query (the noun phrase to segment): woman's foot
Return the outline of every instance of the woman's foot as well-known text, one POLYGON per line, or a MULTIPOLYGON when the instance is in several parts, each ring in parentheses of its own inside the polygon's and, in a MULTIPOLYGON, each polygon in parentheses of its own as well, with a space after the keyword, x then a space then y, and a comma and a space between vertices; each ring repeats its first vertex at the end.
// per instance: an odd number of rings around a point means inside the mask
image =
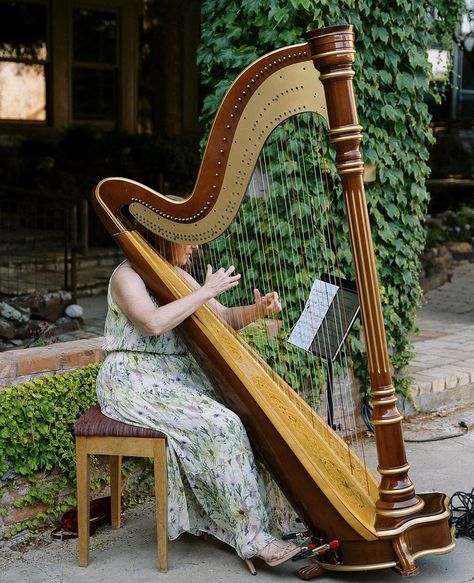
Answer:
POLYGON ((263 548, 256 556, 256 557, 261 559, 268 565, 273 567, 281 564, 295 556, 301 549, 296 545, 290 542, 275 539, 263 548))

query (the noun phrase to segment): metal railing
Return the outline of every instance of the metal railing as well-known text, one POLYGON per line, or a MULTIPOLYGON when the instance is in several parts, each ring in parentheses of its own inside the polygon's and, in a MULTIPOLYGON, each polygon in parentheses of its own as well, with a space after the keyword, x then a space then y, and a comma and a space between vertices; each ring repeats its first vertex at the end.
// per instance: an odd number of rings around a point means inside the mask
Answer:
POLYGON ((78 256, 88 254, 88 204, 86 199, 77 203, 55 192, 48 192, 0 184, 0 296, 7 297, 22 295, 38 291, 55 291, 61 289, 70 291, 74 302, 77 300, 77 286, 78 256))

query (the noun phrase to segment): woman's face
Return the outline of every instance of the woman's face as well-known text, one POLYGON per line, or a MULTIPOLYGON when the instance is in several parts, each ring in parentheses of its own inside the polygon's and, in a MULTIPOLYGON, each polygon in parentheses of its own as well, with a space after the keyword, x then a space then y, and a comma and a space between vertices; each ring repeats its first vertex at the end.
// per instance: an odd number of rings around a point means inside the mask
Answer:
POLYGON ((198 247, 197 245, 185 245, 177 243, 173 243, 171 246, 171 262, 173 265, 182 267, 188 264, 190 258, 193 253, 198 247))

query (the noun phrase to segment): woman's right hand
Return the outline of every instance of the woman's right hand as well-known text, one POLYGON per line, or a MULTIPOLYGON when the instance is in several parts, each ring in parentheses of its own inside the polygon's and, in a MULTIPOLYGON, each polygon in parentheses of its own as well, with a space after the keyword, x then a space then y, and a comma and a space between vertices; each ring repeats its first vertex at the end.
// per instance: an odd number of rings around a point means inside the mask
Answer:
POLYGON ((212 266, 208 265, 204 284, 203 284, 202 289, 206 291, 209 296, 209 299, 214 298, 231 289, 238 286, 241 275, 239 274, 232 275, 235 270, 233 265, 227 269, 221 268, 214 272, 213 273, 212 266))

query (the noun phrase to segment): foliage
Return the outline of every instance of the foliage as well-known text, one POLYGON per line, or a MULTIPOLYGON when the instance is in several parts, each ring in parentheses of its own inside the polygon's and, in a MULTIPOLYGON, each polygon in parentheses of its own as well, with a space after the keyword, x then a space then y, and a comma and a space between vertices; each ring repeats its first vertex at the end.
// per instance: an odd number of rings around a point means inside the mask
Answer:
POLYGON ((319 360, 316 356, 299 350, 290 346, 284 351, 280 350, 284 334, 280 334, 273 336, 268 334, 265 321, 261 320, 257 323, 247 327, 240 333, 241 337, 255 349, 278 375, 286 380, 290 386, 314 408, 319 407, 321 394, 325 389, 325 377, 319 360), (301 370, 305 371, 306 375, 299 374, 301 370))
MULTIPOLYGON (((58 516, 75 502, 75 494, 69 494, 76 480, 75 460, 75 445, 72 425, 79 416, 96 402, 95 383, 99 365, 95 364, 65 374, 39 377, 20 385, 5 387, 0 390, 0 484, 4 484, 7 489, 11 486, 11 480, 16 476, 24 477, 29 485, 27 494, 15 501, 14 506, 19 508, 44 504, 46 508, 32 519, 15 524, 2 538, 8 538, 27 529, 33 529, 58 516)), ((144 495, 142 484, 149 476, 149 471, 145 468, 133 476, 134 483, 127 486, 131 493, 126 496, 130 501, 134 501, 144 495)), ((91 483, 92 490, 99 491, 107 484, 106 474, 101 470, 97 459, 93 463, 95 479, 91 483)), ((125 468, 125 474, 133 472, 131 468, 125 468)), ((4 492, 0 488, 0 501, 4 492)))
POLYGON ((433 24, 435 31, 436 37, 440 39, 439 43, 441 47, 449 50, 451 42, 455 41, 461 48, 466 59, 473 65, 474 63, 474 56, 472 40, 474 33, 474 3, 470 0, 452 0, 449 2, 430 2, 432 13, 438 17, 433 19, 433 24), (462 27, 460 24, 459 14, 463 15, 462 27))
MULTIPOLYGON (((459 14, 450 8, 451 4, 445 1, 436 2, 438 21, 434 27, 433 20, 423 4, 399 0, 384 7, 373 0, 343 0, 337 3, 329 0, 292 0, 288 3, 258 0, 205 0, 202 6, 203 26, 199 57, 203 84, 207 90, 202 116, 208 125, 230 83, 241 70, 259 56, 278 47, 303 42, 305 30, 349 22, 355 27, 357 55, 354 80, 359 114, 364 131, 362 154, 365 161, 377 167, 377 180, 366 189, 379 275, 384 316, 389 346, 395 368, 402 373, 395 379, 398 391, 406 393, 409 382, 403 375, 412 353, 409 338, 415 329, 415 312, 422 296, 418 282, 419 264, 418 257, 424 247, 425 234, 423 220, 427 205, 425 182, 428 172, 428 145, 432 140, 429 115, 424 99, 427 92, 437 90, 429 86, 430 70, 426 50, 437 41, 436 34, 459 19, 459 14)), ((341 217, 342 205, 340 189, 336 189, 333 204, 337 242, 343 249, 340 259, 343 272, 350 276, 352 268, 347 248, 347 230, 341 217)), ((285 264, 286 276, 295 284, 301 272, 292 262, 293 254, 289 242, 285 264)), ((361 359, 355 355, 359 378, 366 378, 361 359)), ((252 252, 249 241, 240 251, 242 255, 252 252)), ((362 343, 355 342, 354 349, 356 354, 362 343)), ((244 210, 244 221, 253 221, 244 210)))
POLYGON ((28 478, 30 485, 28 493, 21 501, 16 501, 15 506, 26 506, 42 503, 49 509, 37 515, 35 519, 15 525, 8 533, 10 537, 27 528, 32 528, 51 516, 55 516, 74 501, 74 497, 61 495, 68 483, 75 482, 74 438, 72 428, 74 421, 95 402, 95 379, 98 368, 96 364, 80 370, 62 375, 40 377, 24 384, 2 388, 0 394, 0 477, 8 471, 28 478))
POLYGON ((474 209, 469 206, 463 205, 458 211, 448 210, 430 219, 427 234, 427 247, 428 249, 450 241, 456 241, 472 243, 474 236, 474 209))

